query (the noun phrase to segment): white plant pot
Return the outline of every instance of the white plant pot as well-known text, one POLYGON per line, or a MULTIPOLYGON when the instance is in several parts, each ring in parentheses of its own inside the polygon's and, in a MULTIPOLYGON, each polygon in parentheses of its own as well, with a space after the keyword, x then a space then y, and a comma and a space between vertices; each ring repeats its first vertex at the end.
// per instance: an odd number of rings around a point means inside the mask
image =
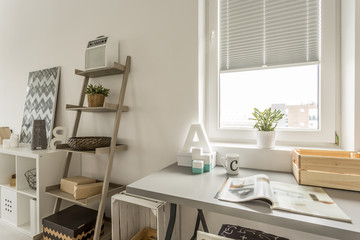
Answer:
POLYGON ((275 145, 275 138, 276 132, 274 131, 257 131, 257 146, 260 148, 273 148, 275 145))

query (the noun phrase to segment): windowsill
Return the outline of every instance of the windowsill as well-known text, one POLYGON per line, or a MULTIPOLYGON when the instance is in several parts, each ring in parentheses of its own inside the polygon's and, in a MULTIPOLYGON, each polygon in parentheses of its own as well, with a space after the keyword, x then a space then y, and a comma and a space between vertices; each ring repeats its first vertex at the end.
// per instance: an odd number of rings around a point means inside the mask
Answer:
MULTIPOLYGON (((274 171, 291 172, 291 151, 295 146, 282 146, 280 145, 270 149, 264 149, 258 148, 256 144, 227 143, 225 142, 211 142, 212 149, 217 152, 217 165, 221 165, 219 158, 229 153, 234 153, 239 154, 240 158, 240 167, 246 168, 259 169, 274 171)), ((341 147, 334 144, 316 147, 312 146, 303 146, 300 148, 311 148, 331 150, 342 150, 341 147)))

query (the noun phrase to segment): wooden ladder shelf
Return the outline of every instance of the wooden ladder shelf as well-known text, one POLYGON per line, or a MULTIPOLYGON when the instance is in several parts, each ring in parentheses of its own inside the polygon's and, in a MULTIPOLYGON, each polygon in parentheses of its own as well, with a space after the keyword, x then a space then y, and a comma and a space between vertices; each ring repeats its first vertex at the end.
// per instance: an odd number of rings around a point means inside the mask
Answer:
MULTIPOLYGON (((57 148, 68 152, 67 154, 63 177, 67 178, 73 152, 79 153, 94 154, 108 154, 108 158, 106 170, 103 183, 102 193, 85 199, 77 200, 70 194, 60 191, 60 185, 48 186, 45 191, 56 198, 56 200, 53 213, 57 213, 60 209, 62 199, 83 206, 87 206, 91 204, 99 202, 98 212, 94 236, 94 240, 111 239, 111 227, 109 230, 105 225, 105 232, 100 239, 100 236, 106 201, 107 198, 126 189, 125 186, 116 184, 110 183, 110 178, 114 156, 116 151, 122 151, 127 149, 127 145, 121 144, 116 144, 122 112, 126 112, 130 109, 123 104, 131 65, 131 57, 127 55, 125 66, 117 63, 112 67, 86 71, 75 70, 76 75, 84 76, 84 80, 81 92, 80 100, 78 105, 66 105, 66 109, 72 111, 77 111, 72 137, 76 137, 82 112, 116 112, 113 132, 110 147, 103 148, 99 148, 94 151, 88 152, 90 151, 75 151, 66 144, 58 144, 57 148), (115 75, 119 74, 123 74, 119 98, 117 104, 113 104, 105 103, 104 107, 84 107, 85 92, 90 78, 94 78, 115 75)), ((42 239, 42 234, 35 237, 33 239, 42 239)))

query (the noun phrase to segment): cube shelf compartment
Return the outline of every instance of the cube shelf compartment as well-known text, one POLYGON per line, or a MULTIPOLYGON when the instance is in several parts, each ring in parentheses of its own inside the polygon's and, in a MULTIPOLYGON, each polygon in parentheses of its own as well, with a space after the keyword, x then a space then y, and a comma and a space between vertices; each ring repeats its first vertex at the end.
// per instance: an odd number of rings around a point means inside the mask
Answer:
MULTIPOLYGON (((41 232, 41 226, 40 222, 42 218, 51 214, 53 209, 54 202, 53 198, 45 194, 45 186, 51 184, 59 184, 61 177, 61 172, 59 171, 63 166, 65 153, 48 150, 39 150, 31 151, 29 145, 22 145, 17 148, 2 149, 0 145, 0 199, 1 211, 0 218, 3 222, 15 226, 18 231, 32 237, 41 232), (35 169, 36 177, 36 190, 30 188, 25 176, 25 172, 31 169, 35 169), (16 186, 10 186, 10 180, 12 174, 16 174, 16 186)), ((80 159, 75 159, 72 164, 72 174, 79 174, 80 170, 80 159)))

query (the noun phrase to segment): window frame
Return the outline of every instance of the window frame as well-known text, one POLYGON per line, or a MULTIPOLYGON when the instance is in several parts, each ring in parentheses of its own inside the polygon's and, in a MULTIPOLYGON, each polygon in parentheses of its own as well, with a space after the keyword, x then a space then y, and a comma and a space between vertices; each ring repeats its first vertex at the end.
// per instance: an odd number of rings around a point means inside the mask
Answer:
MULTIPOLYGON (((282 145, 295 144, 300 146, 309 143, 322 145, 327 144, 334 144, 335 140, 335 132, 339 132, 338 130, 337 115, 340 111, 338 103, 339 99, 336 88, 338 84, 340 71, 338 59, 339 55, 340 43, 338 36, 339 32, 339 18, 340 2, 336 0, 323 0, 321 6, 321 43, 320 60, 319 83, 319 130, 285 129, 277 129, 277 141, 282 145)), ((219 124, 219 78, 220 66, 218 56, 218 44, 219 40, 218 33, 218 28, 219 1, 207 1, 207 31, 206 36, 208 36, 206 50, 207 48, 207 60, 205 97, 205 119, 204 123, 211 141, 250 143, 255 143, 256 131, 253 129, 238 129, 234 130, 226 129, 220 129, 219 124)))

